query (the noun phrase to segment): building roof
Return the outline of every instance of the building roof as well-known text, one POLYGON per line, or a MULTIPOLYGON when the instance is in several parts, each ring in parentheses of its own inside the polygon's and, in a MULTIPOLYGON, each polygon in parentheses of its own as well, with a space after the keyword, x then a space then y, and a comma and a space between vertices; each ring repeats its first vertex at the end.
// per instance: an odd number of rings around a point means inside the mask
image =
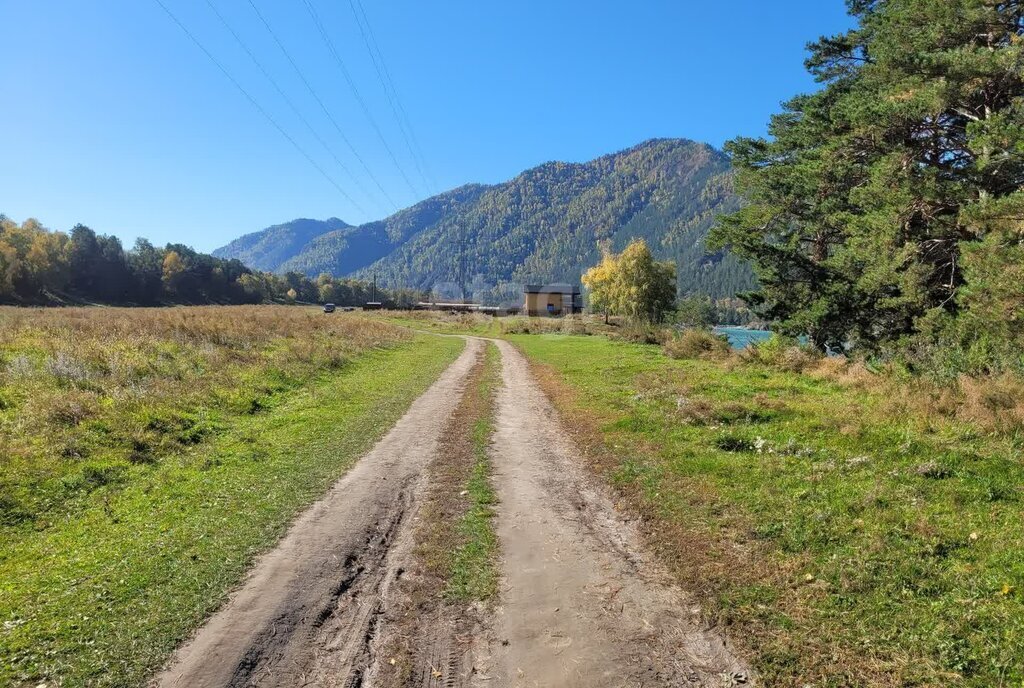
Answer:
POLYGON ((569 294, 574 296, 582 294, 578 286, 557 283, 546 285, 524 285, 524 293, 529 294, 569 294))

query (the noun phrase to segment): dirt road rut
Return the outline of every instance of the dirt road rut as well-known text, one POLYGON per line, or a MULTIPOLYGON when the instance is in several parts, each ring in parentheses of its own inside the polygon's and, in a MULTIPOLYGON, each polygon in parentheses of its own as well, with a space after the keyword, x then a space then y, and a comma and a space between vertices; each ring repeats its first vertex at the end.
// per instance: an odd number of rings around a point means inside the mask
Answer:
POLYGON ((239 591, 174 657, 169 668, 155 680, 158 686, 180 688, 339 686, 349 688, 361 687, 371 662, 370 647, 388 584, 399 572, 393 547, 407 522, 423 468, 436 451, 443 419, 457 405, 466 376, 483 347, 480 341, 470 341, 463 353, 411 407, 395 427, 320 500, 296 521, 278 546, 261 558, 239 591))
MULTIPOLYGON (((507 342, 497 341, 503 365, 491 451, 494 484, 499 500, 495 525, 500 543, 502 584, 499 598, 475 637, 454 643, 444 635, 452 620, 437 620, 435 636, 418 639, 425 654, 443 654, 428 662, 429 671, 413 672, 406 685, 516 687, 725 686, 752 682, 744 663, 731 655, 720 635, 700 626, 697 607, 645 553, 637 533, 617 516, 604 490, 586 473, 550 402, 537 385, 523 356, 507 342)), ((468 375, 487 342, 469 337, 465 351, 371 452, 364 457, 320 501, 298 519, 275 550, 262 557, 240 590, 174 657, 170 666, 153 683, 161 688, 336 686, 347 688, 380 685, 388 658, 376 656, 389 631, 389 607, 395 582, 416 557, 412 532, 431 461, 445 459, 437 453, 445 420, 458 405, 468 375)))
POLYGON ((696 607, 643 552, 637 533, 620 520, 604 492, 583 472, 576 452, 551 404, 532 377, 525 359, 510 343, 500 341, 504 381, 497 400, 496 432, 493 441, 494 480, 499 500, 497 530, 501 545, 503 585, 494 627, 495 641, 487 670, 496 679, 489 685, 562 687, 673 686, 720 686, 748 680, 745 667, 728 652, 720 636, 700 626, 696 607))

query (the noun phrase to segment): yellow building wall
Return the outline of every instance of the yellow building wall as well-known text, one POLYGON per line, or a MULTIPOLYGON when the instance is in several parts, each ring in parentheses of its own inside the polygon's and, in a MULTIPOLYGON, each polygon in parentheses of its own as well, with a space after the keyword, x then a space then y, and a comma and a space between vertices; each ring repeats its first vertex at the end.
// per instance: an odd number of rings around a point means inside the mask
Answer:
POLYGON ((559 293, 527 293, 526 297, 525 310, 527 315, 532 316, 544 316, 548 315, 547 305, 550 304, 554 305, 556 315, 561 315, 563 310, 563 304, 566 299, 566 295, 559 293))

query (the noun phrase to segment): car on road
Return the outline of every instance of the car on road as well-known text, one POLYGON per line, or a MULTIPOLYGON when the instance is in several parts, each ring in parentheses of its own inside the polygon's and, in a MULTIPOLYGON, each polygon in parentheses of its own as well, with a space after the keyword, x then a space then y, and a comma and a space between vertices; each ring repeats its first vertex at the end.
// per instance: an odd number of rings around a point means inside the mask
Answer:
POLYGON ((323 305, 323 313, 334 313, 336 309, 335 304, 331 303, 327 303, 323 305))

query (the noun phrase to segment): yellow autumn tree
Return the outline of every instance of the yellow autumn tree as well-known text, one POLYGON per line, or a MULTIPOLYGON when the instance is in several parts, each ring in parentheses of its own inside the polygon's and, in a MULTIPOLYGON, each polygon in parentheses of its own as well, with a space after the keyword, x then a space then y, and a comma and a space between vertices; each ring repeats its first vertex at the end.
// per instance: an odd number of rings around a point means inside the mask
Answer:
POLYGON ((179 277, 185 270, 185 264, 178 252, 172 250, 167 252, 164 258, 162 266, 162 279, 166 289, 170 293, 174 292, 179 277))
POLYGON ((609 314, 622 315, 634 321, 660 321, 675 303, 675 266, 670 262, 660 262, 655 260, 646 242, 641 239, 634 239, 621 254, 615 254, 602 246, 602 261, 583 275, 582 281, 588 292, 591 308, 605 314, 606 322, 609 314))
POLYGON ((589 305, 592 311, 604 313, 606 325, 610 313, 615 311, 613 281, 617 266, 617 258, 609 249, 606 243, 601 245, 602 257, 601 262, 588 270, 582 277, 582 282, 588 293, 589 305))

